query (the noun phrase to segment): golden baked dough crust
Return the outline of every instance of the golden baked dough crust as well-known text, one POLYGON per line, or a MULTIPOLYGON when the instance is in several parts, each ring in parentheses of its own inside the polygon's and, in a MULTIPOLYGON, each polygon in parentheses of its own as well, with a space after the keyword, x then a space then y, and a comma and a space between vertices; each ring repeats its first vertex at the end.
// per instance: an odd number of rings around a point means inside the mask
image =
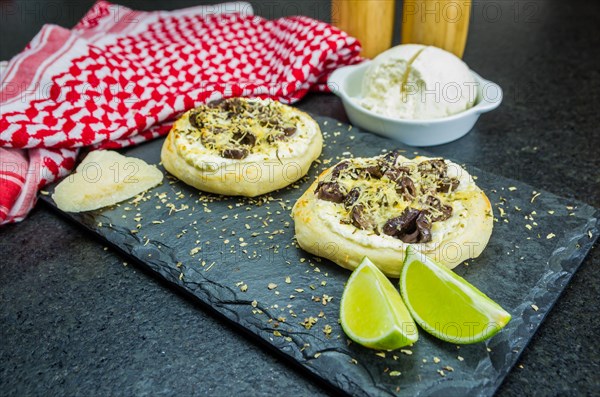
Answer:
POLYGON ((204 191, 220 194, 252 197, 267 193, 287 186, 304 176, 308 171, 312 162, 318 158, 322 150, 323 140, 319 126, 309 115, 289 106, 270 100, 235 98, 236 104, 246 108, 243 118, 227 119, 227 113, 221 118, 204 118, 200 129, 190 124, 190 117, 204 117, 203 111, 211 117, 210 105, 205 105, 187 112, 178 119, 167 136, 161 151, 161 159, 164 167, 172 174, 187 184, 204 191), (232 143, 232 131, 244 140, 250 134, 254 141, 249 144, 232 143), (226 150, 244 151, 244 158, 225 158, 224 154, 226 150), (279 117, 278 121, 272 121, 280 127, 273 127, 260 113, 261 108, 269 111, 268 117, 279 117), (283 132, 284 125, 296 132, 287 137, 283 132), (211 135, 211 129, 221 131, 211 135))
MULTIPOLYGON (((333 202, 318 197, 325 182, 337 180, 333 175, 348 173, 348 168, 339 170, 341 162, 326 170, 319 177, 297 201, 291 213, 295 222, 296 238, 301 248, 317 256, 324 257, 352 271, 366 255, 389 277, 399 277, 408 243, 451 269, 465 260, 479 256, 487 244, 493 228, 493 215, 490 203, 484 192, 475 185, 473 178, 462 167, 447 160, 418 157, 412 160, 398 155, 396 165, 410 169, 404 173, 414 180, 414 196, 406 194, 399 184, 386 176, 365 176, 364 171, 355 171, 352 177, 344 180, 347 199, 350 186, 360 186, 359 190, 369 193, 349 205, 348 202, 333 202), (395 224, 391 220, 411 210, 426 212, 427 218, 443 218, 442 213, 425 203, 425 195, 435 196, 444 205, 452 207, 451 214, 447 219, 430 222, 430 240, 426 241, 427 232, 413 234, 424 240, 410 243, 404 242, 397 236, 387 235, 396 230, 389 226, 395 224), (443 179, 425 175, 413 170, 418 169, 420 163, 444 161, 448 174, 443 179), (375 214, 369 218, 368 228, 362 228, 361 224, 347 218, 353 214, 353 208, 359 205, 370 207, 370 211, 375 214), (435 191, 436 186, 441 186, 447 191, 435 191), (376 208, 384 199, 387 204, 376 208), (457 180, 456 186, 447 183, 457 180), (373 184, 372 190, 369 192, 368 184, 373 184), (354 178, 363 172, 363 177, 354 178)), ((369 159, 357 158, 348 160, 353 168, 367 167, 383 157, 369 159)), ((403 239, 415 238, 404 234, 403 239)))

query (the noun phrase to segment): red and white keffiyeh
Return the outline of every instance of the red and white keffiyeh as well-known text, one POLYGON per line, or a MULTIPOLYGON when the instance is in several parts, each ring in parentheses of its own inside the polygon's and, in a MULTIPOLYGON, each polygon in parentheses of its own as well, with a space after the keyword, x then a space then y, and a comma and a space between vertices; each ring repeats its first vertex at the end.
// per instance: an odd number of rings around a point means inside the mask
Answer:
POLYGON ((359 62, 360 45, 357 40, 329 24, 306 17, 299 16, 268 20, 253 15, 250 4, 241 2, 195 7, 174 11, 139 12, 100 0, 72 30, 47 24, 21 53, 12 59, 0 74, 0 224, 22 220, 34 205, 38 189, 73 170, 79 147, 120 148, 158 137, 168 132, 171 120, 186 110, 213 99, 235 96, 251 96, 270 97, 289 104, 299 100, 310 90, 327 91, 326 80, 331 71, 341 66, 359 62))

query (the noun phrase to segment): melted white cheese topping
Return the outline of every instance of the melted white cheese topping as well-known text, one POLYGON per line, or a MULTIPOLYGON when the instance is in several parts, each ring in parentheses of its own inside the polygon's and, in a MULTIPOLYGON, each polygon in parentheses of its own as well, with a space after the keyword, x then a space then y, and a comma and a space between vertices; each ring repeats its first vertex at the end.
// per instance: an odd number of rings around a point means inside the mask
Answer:
MULTIPOLYGON (((465 227, 468 211, 462 200, 467 200, 480 193, 480 191, 467 171, 455 163, 445 160, 448 176, 457 178, 460 182, 456 190, 448 193, 436 193, 435 197, 439 198, 443 204, 449 205, 453 207, 452 215, 447 220, 432 222, 431 234, 432 238, 430 242, 418 244, 427 249, 432 249, 441 242, 461 233, 461 229, 465 227)), ((375 248, 396 248, 407 244, 397 238, 382 233, 378 235, 371 230, 360 229, 351 224, 346 224, 339 221, 347 220, 349 211, 344 205, 320 199, 316 199, 315 205, 316 211, 329 228, 344 238, 358 241, 362 245, 375 248)), ((364 189, 372 182, 365 196, 374 195, 380 196, 395 194, 395 184, 386 178, 354 181, 342 177, 349 188, 359 185, 364 189)), ((401 200, 393 206, 373 209, 369 212, 376 217, 375 222, 380 225, 388 219, 398 216, 409 206, 419 209, 426 209, 418 202, 419 196, 411 202, 401 200)), ((408 167, 416 167, 418 163, 430 159, 425 157, 418 157, 411 159, 400 156, 395 164, 408 167)), ((357 158, 349 160, 356 166, 367 166, 373 164, 373 159, 367 158, 357 158)), ((410 175, 417 186, 423 181, 419 180, 419 174, 415 173, 410 175)), ((329 173, 323 177, 324 181, 331 175, 329 173)))
MULTIPOLYGON (((263 105, 273 107, 280 119, 288 125, 292 125, 296 128, 296 132, 283 140, 276 140, 269 144, 265 138, 272 127, 264 126, 259 123, 260 114, 255 114, 247 120, 248 124, 244 126, 250 130, 257 140, 258 144, 249 148, 249 153, 244 159, 231 159, 222 157, 220 150, 204 146, 200 137, 201 132, 190 123, 188 115, 196 110, 190 110, 179 119, 174 125, 175 139, 175 145, 180 156, 190 165, 200 170, 211 171, 232 164, 241 163, 256 163, 301 157, 307 151, 309 144, 319 132, 318 127, 315 122, 305 114, 291 107, 269 99, 257 99, 238 98, 249 103, 261 101, 263 105)), ((235 128, 231 121, 225 118, 219 118, 209 114, 205 121, 209 128, 221 128, 227 130, 235 128)), ((226 142, 217 142, 216 147, 223 147, 226 142)))

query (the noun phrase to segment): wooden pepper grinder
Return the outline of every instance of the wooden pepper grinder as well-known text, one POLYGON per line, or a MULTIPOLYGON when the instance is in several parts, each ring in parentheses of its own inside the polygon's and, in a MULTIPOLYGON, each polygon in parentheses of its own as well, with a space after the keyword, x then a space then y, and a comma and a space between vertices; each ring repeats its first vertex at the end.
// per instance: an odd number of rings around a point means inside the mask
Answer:
POLYGON ((401 22, 401 42, 432 45, 453 53, 462 59, 466 43, 469 24, 471 5, 471 0, 404 0, 401 22))
POLYGON ((332 24, 343 30, 360 41, 362 48, 361 56, 368 58, 372 58, 391 47, 394 21, 395 0, 332 0, 331 16, 332 24))
MULTIPOLYGON (((401 30, 401 43, 409 43, 431 45, 441 48, 453 53, 459 57, 463 55, 466 43, 471 9, 471 0, 404 0, 402 7, 402 16, 398 21, 400 26, 395 27, 401 30)), ((395 0, 332 0, 332 23, 356 38, 361 42, 363 49, 361 55, 368 58, 372 58, 391 47, 394 27, 395 0)))

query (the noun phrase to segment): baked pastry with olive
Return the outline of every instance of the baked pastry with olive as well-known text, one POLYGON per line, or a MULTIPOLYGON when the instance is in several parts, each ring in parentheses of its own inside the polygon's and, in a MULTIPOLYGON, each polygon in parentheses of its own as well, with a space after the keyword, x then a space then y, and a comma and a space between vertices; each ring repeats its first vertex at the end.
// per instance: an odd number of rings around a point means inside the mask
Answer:
POLYGON ((161 159, 164 166, 169 172, 184 182, 203 191, 220 194, 253 197, 282 188, 298 180, 307 173, 313 161, 318 158, 322 150, 323 138, 317 122, 305 113, 297 109, 269 99, 230 98, 202 105, 183 114, 175 123, 169 133, 162 148, 161 159))
POLYGON ((493 215, 489 200, 466 170, 451 161, 438 158, 417 157, 409 159, 401 155, 398 150, 377 157, 345 159, 323 172, 307 191, 295 203, 292 213, 295 224, 296 238, 300 247, 311 253, 331 260, 344 268, 354 269, 366 255, 389 277, 399 277, 407 245, 411 245, 448 267, 453 268, 466 259, 479 256, 487 244, 493 228, 493 215))

